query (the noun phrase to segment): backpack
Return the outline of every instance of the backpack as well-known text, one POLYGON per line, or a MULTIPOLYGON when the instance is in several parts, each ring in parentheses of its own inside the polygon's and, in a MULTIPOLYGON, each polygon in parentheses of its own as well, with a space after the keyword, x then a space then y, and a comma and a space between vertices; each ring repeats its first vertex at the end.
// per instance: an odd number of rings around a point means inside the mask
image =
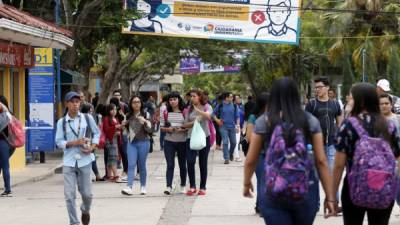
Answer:
POLYGON ((4 131, 1 132, 1 133, 12 148, 19 148, 24 146, 25 144, 26 137, 24 129, 22 123, 14 116, 10 114, 8 115, 10 118, 11 116, 10 121, 8 124, 8 138, 4 133, 4 131))
POLYGON ((396 166, 396 161, 390 145, 384 138, 370 137, 368 133, 363 127, 359 120, 355 117, 350 117, 348 120, 356 131, 359 137, 355 145, 355 149, 353 159, 353 163, 350 171, 348 174, 348 182, 351 201, 357 206, 375 209, 386 209, 392 204, 396 196, 397 188, 397 180, 395 172, 396 166))
MULTIPOLYGON (((312 99, 309 104, 311 105, 312 111, 309 112, 314 115, 316 114, 314 114, 318 104, 318 100, 316 99, 312 99)), ((333 103, 335 107, 337 112, 338 112, 342 109, 340 109, 340 104, 337 100, 333 100, 329 99, 328 102, 328 108, 332 101, 332 103, 333 103), (338 106, 339 104, 339 108, 338 106)))
MULTIPOLYGON (((210 134, 210 146, 213 146, 216 140, 216 130, 213 123, 211 119, 209 121, 208 119, 208 123, 210 134)), ((205 110, 206 112, 211 106, 208 104, 207 105, 206 103, 204 111, 205 110)), ((236 110, 236 108, 234 109, 236 110)), ((234 112, 236 113, 236 111, 234 112)))
POLYGON ((308 156, 307 150, 306 137, 301 129, 295 129, 292 124, 288 124, 284 122, 276 125, 272 133, 268 149, 266 153, 264 171, 265 169, 265 188, 267 196, 278 201, 290 203, 299 203, 304 201, 307 197, 309 190, 310 181, 309 180, 313 168, 311 160, 308 156), (286 134, 291 131, 296 133, 293 145, 289 146, 285 139, 286 134))
MULTIPOLYGON (((216 106, 217 110, 216 109, 217 113, 216 114, 217 118, 221 119, 222 112, 223 108, 222 110, 223 106, 223 103, 220 104, 216 106)), ((238 107, 237 105, 232 103, 234 106, 234 116, 236 117, 237 111, 237 107, 238 107)), ((235 118, 235 122, 236 120, 237 118, 235 118)))

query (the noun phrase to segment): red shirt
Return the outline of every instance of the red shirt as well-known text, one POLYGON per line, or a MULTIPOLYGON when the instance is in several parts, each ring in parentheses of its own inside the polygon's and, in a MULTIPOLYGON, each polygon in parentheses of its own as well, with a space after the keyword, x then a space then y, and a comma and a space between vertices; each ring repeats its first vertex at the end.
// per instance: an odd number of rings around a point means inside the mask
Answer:
MULTIPOLYGON (((117 131, 121 132, 121 129, 117 129, 116 126, 120 124, 116 118, 111 119, 111 118, 107 116, 108 117, 104 117, 102 121, 103 125, 103 131, 106 137, 106 141, 107 139, 111 144, 113 141, 114 136, 117 131)), ((119 135, 117 139, 119 146, 122 142, 121 135, 119 135)))

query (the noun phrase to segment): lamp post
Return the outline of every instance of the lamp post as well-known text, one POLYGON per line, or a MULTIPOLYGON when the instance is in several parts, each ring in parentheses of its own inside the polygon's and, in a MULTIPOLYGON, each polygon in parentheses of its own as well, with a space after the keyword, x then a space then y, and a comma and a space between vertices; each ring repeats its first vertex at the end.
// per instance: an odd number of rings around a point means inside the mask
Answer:
POLYGON ((367 82, 367 75, 365 73, 365 60, 366 62, 365 57, 366 51, 364 48, 362 51, 362 82, 367 82))

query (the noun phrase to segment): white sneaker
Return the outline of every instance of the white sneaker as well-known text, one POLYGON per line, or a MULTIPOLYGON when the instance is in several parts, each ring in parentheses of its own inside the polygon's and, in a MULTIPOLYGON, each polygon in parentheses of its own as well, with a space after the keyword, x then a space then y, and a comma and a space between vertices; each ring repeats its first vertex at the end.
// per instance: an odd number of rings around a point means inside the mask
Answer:
POLYGON ((142 195, 146 195, 147 193, 147 192, 145 187, 141 187, 141 192, 140 190, 141 194, 142 195))
POLYGON ((181 194, 186 194, 187 191, 185 186, 181 186, 180 191, 181 194))
POLYGON ((164 192, 165 195, 171 195, 172 191, 172 188, 171 187, 167 187, 164 192))
POLYGON ((123 189, 122 188, 121 193, 124 195, 130 195, 128 196, 133 195, 133 191, 132 188, 128 187, 127 187, 123 189))
POLYGON ((124 177, 121 177, 122 182, 123 181, 127 181, 128 180, 127 176, 122 176, 124 177))
POLYGON ((234 159, 236 160, 234 161, 238 162, 242 162, 242 159, 239 157, 234 159))

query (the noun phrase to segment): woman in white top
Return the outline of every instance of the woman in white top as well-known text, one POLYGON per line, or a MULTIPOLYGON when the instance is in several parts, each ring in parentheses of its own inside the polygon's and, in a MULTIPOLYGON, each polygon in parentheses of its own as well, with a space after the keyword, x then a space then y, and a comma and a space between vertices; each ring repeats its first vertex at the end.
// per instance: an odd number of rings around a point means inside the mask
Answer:
POLYGON ((167 96, 166 106, 166 110, 164 110, 160 117, 160 121, 161 131, 166 133, 164 144, 164 153, 166 160, 167 164, 166 179, 167 185, 164 194, 171 195, 172 191, 172 184, 174 175, 175 161, 175 155, 178 155, 178 160, 180 172, 180 189, 181 193, 186 193, 186 188, 185 190, 187 173, 186 160, 186 145, 187 129, 183 128, 184 120, 183 109, 184 111, 184 104, 183 100, 178 92, 173 92, 167 96))

